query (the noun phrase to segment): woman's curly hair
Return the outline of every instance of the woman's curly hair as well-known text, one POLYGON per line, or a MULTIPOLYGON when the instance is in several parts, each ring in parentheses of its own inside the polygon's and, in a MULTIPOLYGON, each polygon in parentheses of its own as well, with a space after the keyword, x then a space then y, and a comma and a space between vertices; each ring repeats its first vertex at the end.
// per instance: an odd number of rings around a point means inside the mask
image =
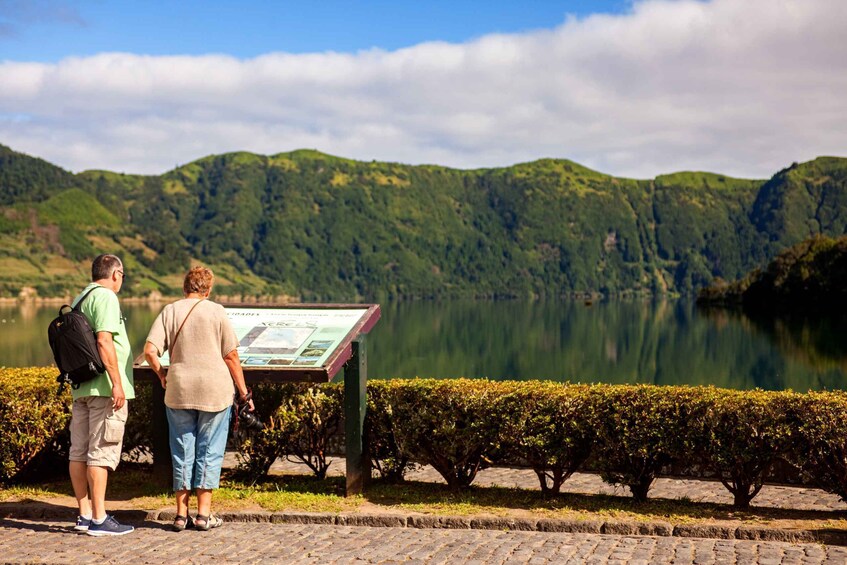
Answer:
POLYGON ((214 274, 210 269, 200 266, 195 266, 189 270, 185 276, 183 286, 183 290, 185 295, 192 293, 206 294, 212 287, 214 280, 214 274))

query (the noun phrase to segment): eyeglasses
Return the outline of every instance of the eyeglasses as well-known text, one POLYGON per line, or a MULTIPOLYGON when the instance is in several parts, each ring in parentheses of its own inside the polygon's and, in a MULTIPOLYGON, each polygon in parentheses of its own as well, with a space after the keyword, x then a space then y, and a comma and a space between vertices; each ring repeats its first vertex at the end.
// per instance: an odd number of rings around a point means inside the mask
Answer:
POLYGON ((121 278, 125 278, 125 275, 123 271, 121 270, 116 270, 115 272, 120 274, 123 277, 121 278))

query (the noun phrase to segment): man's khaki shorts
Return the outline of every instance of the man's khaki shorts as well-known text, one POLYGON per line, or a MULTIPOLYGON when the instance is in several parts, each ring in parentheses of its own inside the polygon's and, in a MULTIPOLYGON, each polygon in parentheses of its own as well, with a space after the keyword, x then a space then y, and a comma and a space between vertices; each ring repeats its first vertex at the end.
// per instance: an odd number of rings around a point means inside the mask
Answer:
POLYGON ((88 466, 101 466, 115 470, 120 460, 123 436, 128 412, 126 401, 120 410, 114 411, 112 407, 113 401, 111 397, 87 396, 74 400, 72 407, 72 418, 70 427, 71 443, 69 457, 70 461, 86 462, 88 466))

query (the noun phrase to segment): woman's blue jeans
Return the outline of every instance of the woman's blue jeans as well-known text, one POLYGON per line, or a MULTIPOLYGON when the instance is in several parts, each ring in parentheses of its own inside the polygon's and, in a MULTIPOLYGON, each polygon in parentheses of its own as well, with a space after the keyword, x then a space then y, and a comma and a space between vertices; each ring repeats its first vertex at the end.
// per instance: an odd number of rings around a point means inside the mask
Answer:
POLYGON ((226 445, 231 414, 231 407, 218 412, 210 412, 186 409, 172 409, 166 406, 166 411, 169 428, 169 441, 172 458, 174 491, 198 489, 215 489, 219 487, 220 476, 226 445))

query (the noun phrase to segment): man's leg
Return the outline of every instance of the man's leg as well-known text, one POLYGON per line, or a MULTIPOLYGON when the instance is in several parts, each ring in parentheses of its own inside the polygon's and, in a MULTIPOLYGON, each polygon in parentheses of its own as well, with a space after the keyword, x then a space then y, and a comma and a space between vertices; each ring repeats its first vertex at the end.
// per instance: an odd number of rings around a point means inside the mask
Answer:
POLYGON ((87 534, 93 536, 108 536, 128 534, 135 530, 133 526, 121 524, 113 517, 106 514, 105 500, 109 471, 115 469, 120 461, 122 443, 127 415, 127 404, 117 411, 112 410, 112 399, 108 397, 95 397, 90 405, 97 405, 97 418, 92 418, 87 476, 93 515, 87 534))
POLYGON ((89 426, 89 448, 87 460, 87 480, 94 521, 99 523, 106 517, 105 500, 109 471, 115 469, 119 463, 125 422, 127 417, 127 408, 125 404, 119 411, 112 410, 112 399, 108 397, 91 397, 88 404, 90 413, 89 426))
POLYGON ((133 532, 135 527, 119 523, 113 516, 107 515, 105 508, 105 495, 110 467, 95 465, 89 465, 87 474, 93 511, 93 518, 86 534, 93 536, 110 536, 127 534, 133 532))
POLYGON ((105 497, 109 471, 107 467, 93 466, 88 466, 87 471, 87 479, 90 496, 93 518, 97 523, 106 518, 105 501, 105 497))
POLYGON ((89 443, 90 413, 87 398, 82 398, 73 402, 72 409, 72 418, 70 426, 71 445, 70 450, 69 472, 76 500, 78 504, 79 516, 90 519, 92 511, 87 474, 87 461, 89 443))
POLYGON ((92 509, 91 500, 89 497, 89 486, 87 474, 87 463, 79 461, 70 461, 69 466, 70 475, 74 492, 78 505, 80 516, 88 517, 92 515, 92 509))

